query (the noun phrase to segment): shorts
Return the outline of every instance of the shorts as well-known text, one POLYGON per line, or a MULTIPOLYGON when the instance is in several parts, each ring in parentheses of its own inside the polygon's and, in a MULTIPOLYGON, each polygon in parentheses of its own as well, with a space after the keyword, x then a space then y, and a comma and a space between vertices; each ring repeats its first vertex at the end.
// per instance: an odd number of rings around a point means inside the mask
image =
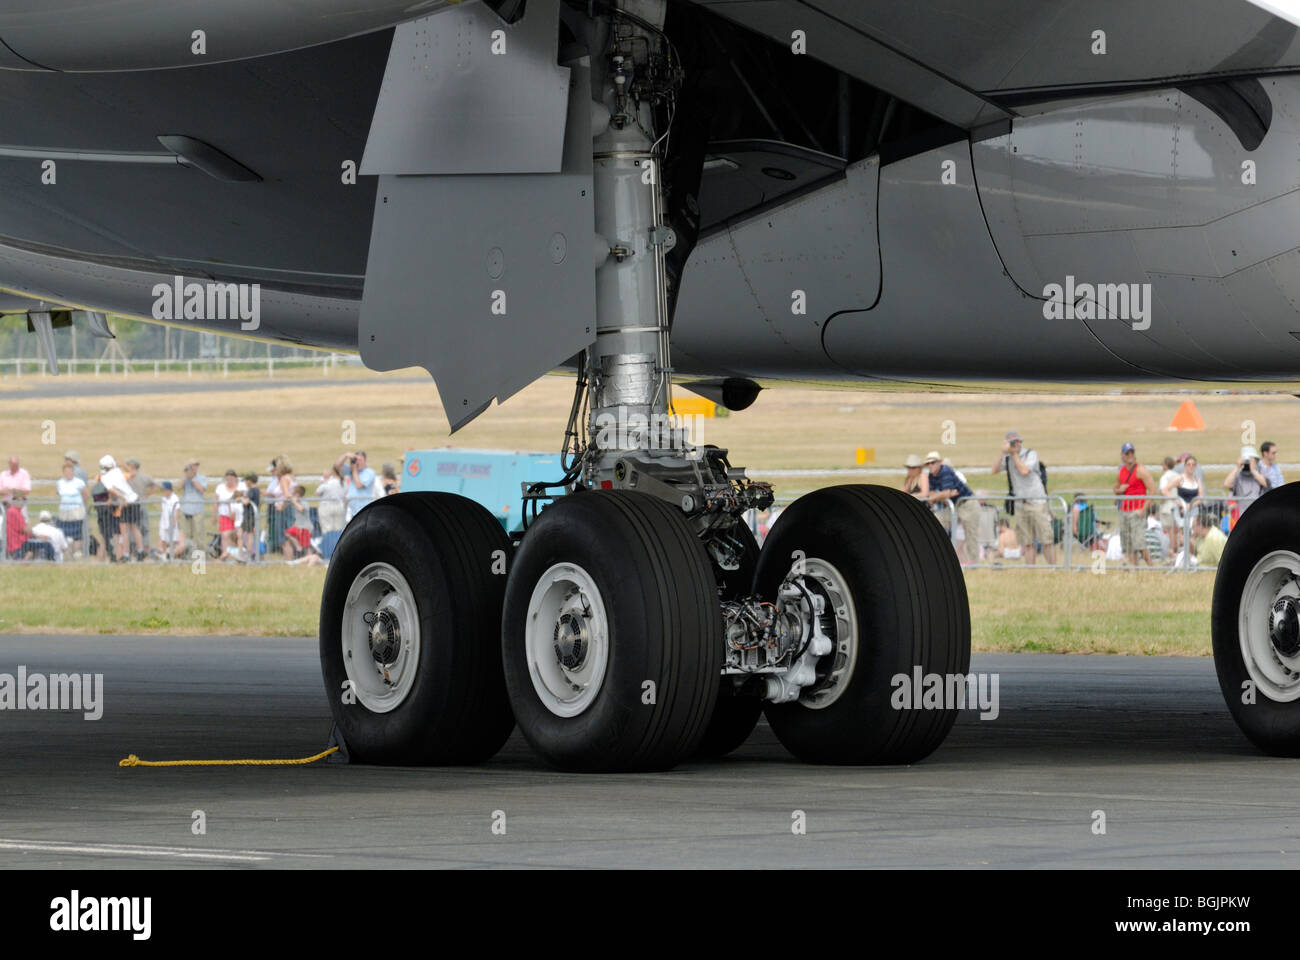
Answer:
POLYGON ((1145 512, 1138 510, 1120 512, 1122 550, 1127 554, 1135 554, 1147 550, 1145 512))
POLYGON ((1035 541, 1046 546, 1054 543, 1051 514, 1046 503, 1035 504, 1025 501, 1016 503, 1015 521, 1014 530, 1018 541, 1022 547, 1031 547, 1035 541))
POLYGON ((344 529, 345 509, 343 502, 337 501, 322 500, 318 509, 319 522, 323 533, 344 529))
POLYGON ((131 504, 124 504, 121 509, 120 522, 123 524, 130 524, 139 525, 141 513, 141 506, 138 502, 131 504))
POLYGON ((82 532, 84 521, 79 519, 77 520, 64 520, 60 519, 56 523, 57 526, 69 541, 77 541, 83 538, 82 532))
POLYGON ((120 519, 113 515, 113 507, 106 505, 96 506, 98 523, 101 535, 110 540, 118 535, 120 527, 120 519))
POLYGON ((235 528, 233 517, 227 516, 219 516, 218 521, 218 531, 222 533, 227 532, 232 532, 235 528))

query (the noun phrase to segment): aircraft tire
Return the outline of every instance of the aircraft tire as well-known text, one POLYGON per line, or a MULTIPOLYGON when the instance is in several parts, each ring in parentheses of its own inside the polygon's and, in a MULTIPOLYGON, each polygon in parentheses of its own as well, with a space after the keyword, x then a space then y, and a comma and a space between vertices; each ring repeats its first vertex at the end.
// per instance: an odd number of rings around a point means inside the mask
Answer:
POLYGON ((354 762, 401 765, 471 764, 491 758, 503 745, 514 727, 501 670, 499 630, 511 545, 504 529, 486 509, 465 497, 442 493, 402 493, 379 499, 363 509, 346 527, 330 560, 321 603, 320 654, 324 681, 333 716, 354 762))
POLYGON ((1211 615, 1212 647, 1220 687, 1231 715, 1247 738, 1268 755, 1292 757, 1300 756, 1300 484, 1291 483, 1266 493, 1242 513, 1224 547, 1215 579, 1211 615))
POLYGON ((579 771, 666 770, 691 755, 701 740, 712 712, 723 658, 723 639, 716 580, 705 550, 676 506, 641 492, 613 491, 571 494, 550 505, 526 532, 510 570, 501 634, 506 690, 523 735, 543 759, 558 768, 579 771))
POLYGON ((919 501, 895 489, 868 484, 828 487, 804 496, 782 512, 762 547, 756 579, 759 596, 773 597, 787 574, 798 564, 811 588, 821 592, 828 602, 823 625, 836 647, 817 664, 818 682, 804 689, 796 702, 766 704, 766 716, 780 742, 803 762, 830 764, 906 764, 925 758, 943 742, 958 712, 944 703, 927 710, 918 703, 895 706, 898 675, 911 682, 918 667, 922 674, 968 674, 970 654, 970 618, 965 584, 960 564, 945 530, 919 501))

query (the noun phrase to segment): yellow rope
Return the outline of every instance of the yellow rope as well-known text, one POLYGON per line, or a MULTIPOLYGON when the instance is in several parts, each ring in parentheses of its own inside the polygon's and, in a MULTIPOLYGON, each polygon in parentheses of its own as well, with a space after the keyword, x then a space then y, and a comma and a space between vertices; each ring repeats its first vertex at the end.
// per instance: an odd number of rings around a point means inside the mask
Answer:
POLYGON ((133 754, 119 761, 119 767, 133 767, 138 766, 155 767, 233 765, 277 766, 284 765, 303 765, 315 762, 339 750, 337 745, 313 756, 299 759, 251 759, 229 760, 190 760, 150 761, 142 760, 133 754))

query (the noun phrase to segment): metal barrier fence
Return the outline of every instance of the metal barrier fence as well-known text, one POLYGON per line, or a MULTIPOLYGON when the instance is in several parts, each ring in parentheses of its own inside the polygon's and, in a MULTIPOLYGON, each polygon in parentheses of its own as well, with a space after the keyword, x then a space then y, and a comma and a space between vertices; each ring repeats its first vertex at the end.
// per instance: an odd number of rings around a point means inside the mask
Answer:
POLYGON ((10 509, 0 510, 0 563, 53 561, 58 562, 195 561, 197 550, 206 561, 317 563, 328 559, 349 515, 344 500, 308 497, 272 500, 262 491, 259 505, 236 502, 222 507, 209 498, 202 512, 191 519, 181 512, 179 501, 166 505, 155 495, 133 505, 92 504, 76 519, 73 510, 60 514, 58 498, 32 498, 26 501, 25 522, 32 533, 9 535, 10 509), (49 513, 48 527, 41 522, 42 510, 49 513), (164 507, 170 515, 164 523, 164 507), (62 542, 53 530, 63 535, 62 542))
MULTIPOLYGON (((1045 502, 1035 503, 1003 495, 975 497, 963 502, 943 501, 928 505, 966 566, 997 568, 1020 566, 1044 569, 1153 569, 1189 571, 1206 567, 1195 559, 1199 537, 1195 520, 1228 534, 1247 502, 1228 497, 1199 497, 1189 503, 1175 497, 1129 496, 1087 491, 1048 495, 1045 502)), ((167 508, 175 519, 164 524, 162 500, 154 495, 136 505, 92 504, 80 519, 60 515, 58 498, 34 498, 26 501, 26 525, 40 528, 42 511, 49 511, 50 523, 68 542, 64 547, 48 528, 34 529, 25 542, 6 529, 9 510, 0 511, 0 563, 33 561, 102 562, 110 559, 194 561, 196 549, 208 560, 312 563, 328 559, 348 517, 345 501, 312 497, 270 500, 263 490, 259 506, 236 501, 224 508, 208 498, 201 513, 191 519, 182 514, 178 500, 167 508)), ((782 500, 762 515, 749 514, 746 519, 760 543, 782 509, 793 500, 782 500)))
MULTIPOLYGON (((328 376, 342 363, 346 363, 344 356, 336 353, 320 353, 302 357, 214 358, 193 358, 180 360, 134 359, 115 356, 77 359, 59 358, 56 365, 60 373, 117 376, 138 376, 151 374, 155 377, 170 373, 184 373, 188 376, 220 374, 227 378, 232 371, 264 371, 268 378, 273 378, 278 371, 318 367, 322 376, 328 376)), ((42 356, 28 358, 0 358, 0 376, 49 376, 48 363, 42 356)))
MULTIPOLYGON (((1195 522, 1199 515, 1206 528, 1212 527, 1227 535, 1249 502, 1230 497, 1197 497, 1189 503, 1178 497, 1116 495, 1109 491, 1071 491, 1047 495, 1045 501, 1002 495, 982 495, 961 504, 948 500, 928 505, 946 531, 964 565, 976 568, 1027 568, 1067 570, 1133 570, 1152 569, 1187 572, 1217 567, 1217 551, 1211 550, 1216 562, 1202 565, 1196 558, 1200 541, 1195 522), (968 525, 975 528, 975 547, 970 547, 968 525)), ((779 500, 768 513, 748 517, 751 528, 759 542, 790 500, 779 500)))

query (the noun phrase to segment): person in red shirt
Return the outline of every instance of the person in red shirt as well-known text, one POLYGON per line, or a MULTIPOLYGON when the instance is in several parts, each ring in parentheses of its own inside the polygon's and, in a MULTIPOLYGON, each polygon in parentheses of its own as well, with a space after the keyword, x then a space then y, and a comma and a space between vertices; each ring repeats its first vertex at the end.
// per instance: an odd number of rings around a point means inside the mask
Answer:
POLYGON ((1145 537, 1146 524, 1145 515, 1147 501, 1143 497, 1155 488, 1155 481, 1148 469, 1138 462, 1134 445, 1126 441, 1121 448, 1122 459, 1113 493, 1130 498, 1119 501, 1121 543, 1131 565, 1136 566, 1139 553, 1150 567, 1151 561, 1145 537))
POLYGON ((5 523, 6 553, 9 559, 16 560, 21 558, 24 552, 24 546, 30 538, 32 533, 31 528, 22 511, 25 499, 20 493, 14 493, 13 500, 5 507, 5 523))

